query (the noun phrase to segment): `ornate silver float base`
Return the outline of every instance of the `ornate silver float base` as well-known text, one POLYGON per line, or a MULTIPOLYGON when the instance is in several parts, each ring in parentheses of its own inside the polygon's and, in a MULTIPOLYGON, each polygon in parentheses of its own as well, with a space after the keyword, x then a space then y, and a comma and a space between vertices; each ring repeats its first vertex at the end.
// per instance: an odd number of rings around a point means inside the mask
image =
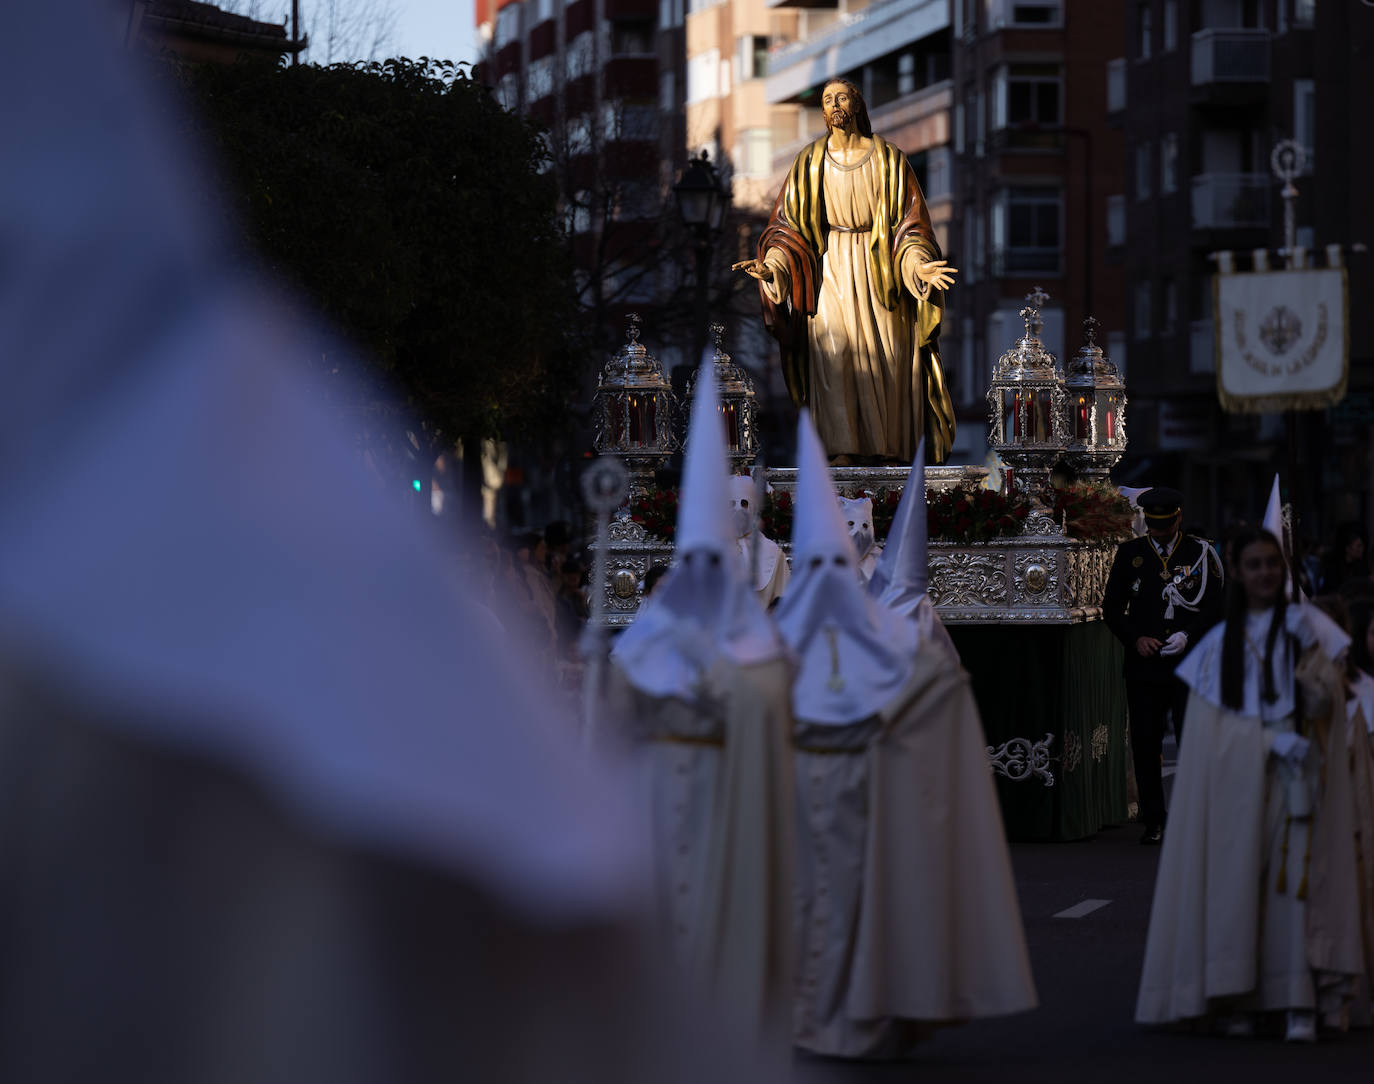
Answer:
POLYGON ((995 774, 1003 776, 1014 782, 1021 782, 1039 777, 1047 788, 1054 786, 1055 780, 1050 768, 1050 746, 1054 740, 1052 734, 1046 734, 1045 738, 1036 742, 1021 737, 1013 738, 997 747, 988 746, 989 766, 995 774))
MULTIPOLYGON (((1115 551, 1115 543, 1087 542, 1066 537, 1045 510, 1033 510, 1020 534, 982 543, 963 544, 931 541, 928 556, 930 598, 942 620, 949 625, 1011 624, 1064 625, 1099 619, 1106 580, 1115 551)), ((605 602, 605 622, 611 629, 631 624, 641 599, 643 577, 654 563, 671 563, 673 544, 652 538, 624 512, 610 523, 607 577, 601 587, 605 602)), ((905 487, 907 468, 830 468, 838 490, 867 489, 877 497, 905 487)), ((988 472, 982 465, 927 468, 927 485, 933 489, 982 484, 988 472)), ((780 468, 766 472, 773 488, 786 493, 796 486, 796 468, 780 468)), ((790 541, 779 539, 786 554, 790 541)))

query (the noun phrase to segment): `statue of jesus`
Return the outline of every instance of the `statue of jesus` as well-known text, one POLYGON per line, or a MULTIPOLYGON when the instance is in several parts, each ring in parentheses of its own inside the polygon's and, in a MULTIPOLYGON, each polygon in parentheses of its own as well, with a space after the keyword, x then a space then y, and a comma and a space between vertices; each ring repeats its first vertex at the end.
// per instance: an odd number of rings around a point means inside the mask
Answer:
POLYGON ((796 405, 809 407, 832 464, 910 463, 924 433, 929 462, 945 461, 955 436, 953 409, 941 368, 937 342, 944 294, 958 271, 943 261, 917 179, 902 151, 874 134, 860 90, 846 79, 825 84, 821 101, 828 133, 802 150, 791 168, 758 245, 758 258, 733 264, 759 281, 765 324, 780 344, 785 381, 796 405))

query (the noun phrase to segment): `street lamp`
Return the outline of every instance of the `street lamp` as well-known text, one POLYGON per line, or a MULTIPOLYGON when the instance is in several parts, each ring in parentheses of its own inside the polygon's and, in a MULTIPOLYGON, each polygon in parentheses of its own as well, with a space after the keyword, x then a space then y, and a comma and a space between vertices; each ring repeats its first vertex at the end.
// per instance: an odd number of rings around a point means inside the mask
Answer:
POLYGON ((696 280, 694 350, 690 363, 691 369, 699 364, 706 345, 708 280, 711 253, 724 221, 729 202, 728 194, 723 191, 707 151, 703 150, 698 158, 691 158, 673 189, 682 221, 692 235, 695 243, 696 280))

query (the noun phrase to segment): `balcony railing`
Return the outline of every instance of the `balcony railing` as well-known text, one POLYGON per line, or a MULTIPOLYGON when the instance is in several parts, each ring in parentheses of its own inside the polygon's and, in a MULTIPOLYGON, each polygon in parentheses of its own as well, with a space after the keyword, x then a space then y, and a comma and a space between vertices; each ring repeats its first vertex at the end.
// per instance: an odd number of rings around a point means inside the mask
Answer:
POLYGON ((1107 109, 1109 113, 1116 113, 1125 110, 1127 99, 1127 88, 1126 75, 1127 67, 1125 58, 1117 58, 1108 62, 1106 67, 1107 83, 1107 109))
POLYGON ((1192 35, 1191 68, 1193 86, 1199 86, 1215 83, 1267 83, 1270 77, 1270 32, 1263 29, 1232 28, 1202 30, 1192 35))
POLYGON ((941 0, 877 0, 862 10, 842 15, 834 25, 817 35, 769 49, 767 95, 770 103, 787 100, 831 76, 845 73, 886 54, 896 47, 895 43, 917 41, 949 27, 949 5, 941 0))
POLYGON ((1213 319, 1193 320, 1190 326, 1190 371, 1195 374, 1207 374, 1215 371, 1215 328, 1213 319))
POLYGON ((1126 201, 1124 195, 1117 194, 1108 196, 1106 202, 1106 233, 1108 246, 1120 246, 1125 244, 1126 236, 1126 201))
POLYGON ((1191 184, 1192 225, 1196 229, 1233 229, 1266 228, 1270 223, 1269 205, 1271 180, 1267 174, 1208 173, 1193 177, 1191 184))

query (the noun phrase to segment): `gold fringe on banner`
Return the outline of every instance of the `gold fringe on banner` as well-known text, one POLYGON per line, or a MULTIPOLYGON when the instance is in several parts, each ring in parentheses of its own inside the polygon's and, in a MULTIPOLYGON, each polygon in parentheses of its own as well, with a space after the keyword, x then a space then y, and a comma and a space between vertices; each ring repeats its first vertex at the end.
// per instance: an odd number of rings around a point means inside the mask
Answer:
POLYGON ((1330 269, 1340 269, 1342 282, 1343 342, 1341 375, 1338 383, 1330 388, 1315 391, 1263 396, 1240 396, 1227 392, 1224 387, 1221 360, 1224 331, 1224 324, 1219 315, 1221 274, 1214 274, 1212 283, 1216 366, 1216 389, 1219 402, 1224 412, 1245 414, 1280 413, 1290 410, 1321 410, 1335 405, 1346 397, 1349 377, 1350 325, 1348 279, 1347 269, 1343 267, 1330 269))

